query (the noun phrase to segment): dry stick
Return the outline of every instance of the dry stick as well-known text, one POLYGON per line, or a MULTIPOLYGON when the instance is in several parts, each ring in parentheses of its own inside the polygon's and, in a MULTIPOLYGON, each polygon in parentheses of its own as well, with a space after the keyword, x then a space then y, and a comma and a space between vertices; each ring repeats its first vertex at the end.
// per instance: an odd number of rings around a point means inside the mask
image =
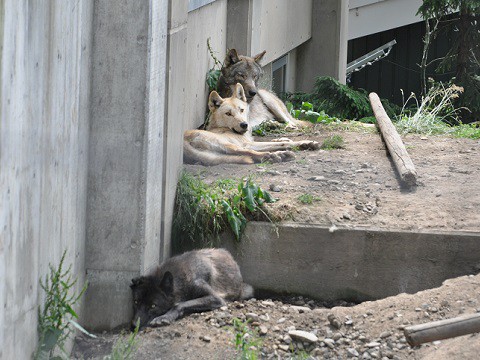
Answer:
POLYGON ((405 147, 399 135, 390 119, 386 113, 377 94, 373 92, 369 94, 370 102, 378 124, 382 135, 396 167, 400 175, 403 182, 410 186, 416 185, 416 178, 417 174, 415 168, 411 159, 407 152, 405 147))
POLYGON ((404 333, 408 343, 413 347, 421 344, 427 342, 455 337, 477 332, 480 332, 480 313, 467 315, 450 319, 406 327, 404 333))

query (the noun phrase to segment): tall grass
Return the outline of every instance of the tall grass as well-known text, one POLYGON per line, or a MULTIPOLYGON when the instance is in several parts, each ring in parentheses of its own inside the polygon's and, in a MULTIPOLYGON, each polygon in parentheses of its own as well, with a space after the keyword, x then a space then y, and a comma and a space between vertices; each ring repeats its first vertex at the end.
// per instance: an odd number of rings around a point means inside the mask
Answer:
POLYGON ((397 130, 403 134, 412 133, 429 135, 442 134, 446 134, 459 137, 464 137, 477 139, 480 138, 480 130, 476 124, 464 124, 458 123, 458 114, 461 109, 455 107, 454 102, 464 90, 464 89, 453 84, 446 86, 440 82, 432 86, 424 98, 419 101, 414 93, 410 95, 404 105, 396 123, 397 130), (412 111, 406 105, 414 101, 416 111, 412 111))

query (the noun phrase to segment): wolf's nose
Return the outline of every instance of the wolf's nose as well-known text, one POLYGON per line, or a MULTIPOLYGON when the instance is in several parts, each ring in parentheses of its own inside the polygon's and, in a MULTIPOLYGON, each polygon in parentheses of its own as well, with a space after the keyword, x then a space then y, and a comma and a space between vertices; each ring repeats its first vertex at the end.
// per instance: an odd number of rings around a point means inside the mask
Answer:
POLYGON ((257 93, 257 91, 255 90, 249 90, 249 95, 252 97, 256 95, 257 93))
POLYGON ((240 127, 243 129, 247 129, 248 127, 248 123, 244 122, 242 122, 241 124, 240 122, 240 127))

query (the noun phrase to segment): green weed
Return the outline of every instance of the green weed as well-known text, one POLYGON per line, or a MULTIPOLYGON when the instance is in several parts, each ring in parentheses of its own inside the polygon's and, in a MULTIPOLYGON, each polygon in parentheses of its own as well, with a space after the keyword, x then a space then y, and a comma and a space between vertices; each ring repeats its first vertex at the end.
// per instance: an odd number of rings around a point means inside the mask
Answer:
POLYGON ((304 204, 311 204, 315 201, 320 201, 321 199, 320 197, 314 196, 308 193, 304 193, 297 197, 298 201, 299 201, 304 204))
POLYGON ((38 360, 51 359, 62 359, 62 356, 57 354, 60 352, 68 359, 68 354, 64 347, 66 341, 75 329, 77 329, 94 338, 94 336, 81 327, 74 319, 79 319, 73 308, 80 300, 87 288, 86 282, 81 290, 78 294, 72 291, 77 282, 77 279, 73 279, 71 273, 71 265, 64 271, 64 264, 66 253, 64 250, 59 264, 56 269, 51 265, 49 265, 49 274, 45 276, 45 280, 40 279, 40 285, 45 293, 45 298, 43 307, 39 307, 38 316, 38 327, 39 341, 37 349, 34 355, 34 359, 38 360))
POLYGON ((242 360, 257 360, 259 357, 259 350, 258 350, 261 345, 261 340, 257 332, 250 329, 248 325, 248 321, 244 322, 237 318, 232 319, 232 330, 234 333, 234 340, 235 348, 241 352, 239 358, 242 360))
POLYGON ((130 360, 137 349, 138 343, 137 337, 140 325, 140 321, 137 321, 137 324, 133 332, 132 332, 126 337, 123 333, 121 336, 115 343, 112 348, 111 354, 104 357, 103 360, 130 360))
POLYGON ((326 150, 341 149, 345 148, 344 141, 343 137, 339 135, 333 135, 331 136, 326 138, 323 142, 321 146, 321 149, 326 150))

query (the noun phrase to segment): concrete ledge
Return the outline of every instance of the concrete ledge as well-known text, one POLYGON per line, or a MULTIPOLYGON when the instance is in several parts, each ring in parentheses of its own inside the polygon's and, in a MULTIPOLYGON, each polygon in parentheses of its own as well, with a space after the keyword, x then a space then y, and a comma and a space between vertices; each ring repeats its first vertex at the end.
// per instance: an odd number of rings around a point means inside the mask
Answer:
POLYGON ((313 225, 283 224, 278 227, 278 236, 273 224, 256 222, 248 225, 243 240, 238 244, 226 235, 222 240, 222 245, 230 250, 239 263, 245 280, 257 289, 302 294, 315 298, 325 300, 343 299, 357 301, 362 301, 382 298, 404 292, 411 293, 438 286, 446 279, 480 271, 480 233, 415 233, 403 231, 388 231, 377 229, 339 229, 331 233, 328 228, 313 225))

